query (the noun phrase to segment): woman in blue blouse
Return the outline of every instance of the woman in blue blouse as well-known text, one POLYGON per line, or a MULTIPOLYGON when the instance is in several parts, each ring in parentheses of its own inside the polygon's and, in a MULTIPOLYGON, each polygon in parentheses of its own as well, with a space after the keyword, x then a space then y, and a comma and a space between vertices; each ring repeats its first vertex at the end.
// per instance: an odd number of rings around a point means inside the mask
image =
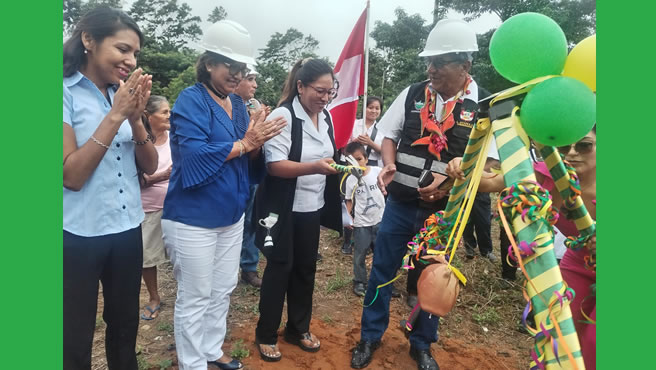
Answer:
POLYGON ((265 141, 279 133, 286 123, 283 118, 264 122, 264 114, 257 114, 250 125, 245 105, 241 98, 233 93, 240 80, 248 74, 247 64, 255 64, 249 32, 239 24, 224 20, 214 24, 204 32, 202 45, 206 51, 200 57, 196 65, 197 83, 181 92, 172 110, 170 138, 173 166, 163 212, 162 225, 164 240, 173 264, 178 287, 174 316, 175 339, 180 369, 206 369, 209 363, 224 369, 238 369, 243 366, 240 362, 231 358, 222 351, 230 296, 237 283, 245 210, 251 178, 258 166, 263 170, 260 148, 265 141))
POLYGON ((135 350, 138 325, 139 298, 142 264, 142 237, 140 225, 145 215, 142 210, 137 170, 151 175, 157 168, 157 152, 144 127, 141 115, 150 96, 151 78, 137 70, 127 79, 129 72, 135 68, 137 55, 143 42, 143 36, 135 22, 122 11, 108 8, 96 8, 83 16, 72 35, 63 45, 63 257, 64 369, 90 369, 92 341, 95 328, 97 298, 100 279, 104 298, 103 318, 106 323, 105 347, 109 369, 137 369, 135 350))

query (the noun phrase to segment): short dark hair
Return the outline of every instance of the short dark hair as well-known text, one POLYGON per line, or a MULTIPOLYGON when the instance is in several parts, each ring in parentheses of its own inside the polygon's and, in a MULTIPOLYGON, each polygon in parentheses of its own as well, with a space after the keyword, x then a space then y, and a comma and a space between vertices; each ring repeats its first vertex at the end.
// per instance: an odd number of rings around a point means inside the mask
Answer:
POLYGON ((367 96, 367 98, 365 108, 375 101, 376 101, 379 103, 381 111, 382 111, 383 107, 383 103, 381 99, 379 97, 375 96, 367 96))
POLYGON ((63 77, 71 76, 87 63, 87 57, 85 53, 85 48, 82 42, 82 33, 84 32, 90 35, 96 43, 100 43, 106 38, 115 34, 120 30, 129 29, 133 30, 138 35, 141 47, 144 41, 144 37, 135 21, 120 9, 116 9, 105 6, 99 6, 87 12, 77 23, 73 32, 69 39, 64 42, 63 49, 63 77))
POLYGON ((218 64, 223 62, 231 64, 236 62, 231 59, 224 56, 220 54, 208 51, 205 51, 198 59, 196 65, 196 77, 197 81, 208 85, 211 79, 211 74, 207 71, 207 66, 214 66, 218 64))
POLYGON ((361 151, 364 157, 368 158, 365 147, 360 143, 355 141, 350 143, 345 147, 345 153, 348 155, 353 154, 358 151, 361 151))
POLYGON ((290 103, 298 94, 298 90, 297 81, 301 81, 302 84, 306 86, 311 83, 317 80, 322 76, 329 73, 335 82, 335 76, 332 68, 328 63, 323 60, 314 58, 305 58, 307 59, 298 60, 292 68, 287 77, 280 100, 278 104, 279 106, 284 103, 290 103))

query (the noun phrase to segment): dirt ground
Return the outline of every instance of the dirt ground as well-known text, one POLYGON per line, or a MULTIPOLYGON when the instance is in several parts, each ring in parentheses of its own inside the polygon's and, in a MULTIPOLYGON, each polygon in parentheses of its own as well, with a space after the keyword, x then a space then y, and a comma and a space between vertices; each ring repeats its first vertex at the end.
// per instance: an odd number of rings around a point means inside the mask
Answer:
MULTIPOLYGON (((342 240, 336 232, 322 230, 320 248, 323 260, 318 263, 311 330, 321 341, 321 351, 309 354, 279 338, 279 346, 284 358, 279 363, 267 363, 261 360, 254 344, 254 331, 258 316, 259 290, 240 282, 232 295, 228 324, 228 332, 224 346, 225 352, 241 359, 247 369, 349 369, 351 350, 359 339, 362 299, 352 294, 352 258, 339 253, 342 240)), ((467 286, 461 290, 457 305, 448 316, 441 318, 439 340, 431 349, 442 370, 473 369, 525 369, 529 367, 531 338, 520 329, 521 312, 525 304, 521 292, 521 280, 514 284, 508 283, 500 278, 500 265, 479 256, 473 260, 466 260, 462 246, 457 252, 459 256, 454 263, 468 278, 467 286)), ((137 349, 140 369, 178 369, 173 332, 173 314, 176 291, 176 284, 170 263, 159 268, 159 289, 162 300, 160 315, 153 321, 140 321, 137 349)), ((376 351, 369 369, 416 369, 416 363, 408 356, 409 344, 398 324, 411 310, 405 303, 405 275, 394 284, 403 294, 401 298, 392 298, 390 325, 383 338, 382 347, 376 351)), ((93 352, 93 369, 106 369, 103 341, 105 325, 101 318, 102 300, 100 296, 93 352)), ((493 221, 493 239, 495 243, 495 252, 498 257, 498 229, 493 221)), ((142 283, 141 298, 142 307, 147 303, 148 293, 142 283)), ((266 263, 262 258, 259 267, 260 275, 266 263)), ((370 267, 372 256, 366 260, 370 267)))

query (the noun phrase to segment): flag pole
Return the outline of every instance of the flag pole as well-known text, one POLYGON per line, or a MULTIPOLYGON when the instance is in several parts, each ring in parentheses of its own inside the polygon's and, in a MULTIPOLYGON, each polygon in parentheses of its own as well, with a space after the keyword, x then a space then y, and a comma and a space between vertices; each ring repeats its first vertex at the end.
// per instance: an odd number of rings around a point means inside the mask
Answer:
MULTIPOLYGON (((370 8, 370 0, 367 0, 366 10, 367 12, 365 29, 364 42, 364 56, 365 60, 364 69, 364 90, 362 106, 362 116, 364 121, 366 122, 366 106, 368 86, 368 70, 369 44, 368 40, 369 30, 370 8)), ((366 131, 366 124, 365 129, 366 131)))

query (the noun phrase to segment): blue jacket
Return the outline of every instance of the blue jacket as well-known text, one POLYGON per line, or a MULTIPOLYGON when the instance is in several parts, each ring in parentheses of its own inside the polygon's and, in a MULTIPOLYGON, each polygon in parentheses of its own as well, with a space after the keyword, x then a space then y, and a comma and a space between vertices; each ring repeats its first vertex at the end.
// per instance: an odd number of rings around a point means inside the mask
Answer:
POLYGON ((249 118, 244 104, 240 96, 229 94, 232 104, 232 121, 223 109, 215 102, 200 82, 183 90, 178 97, 172 110, 170 140, 173 165, 168 191, 165 200, 162 218, 171 220, 198 227, 213 228, 231 225, 239 221, 244 213, 249 194, 250 179, 248 154, 225 161, 233 147, 234 142, 244 137, 249 122, 249 118))

